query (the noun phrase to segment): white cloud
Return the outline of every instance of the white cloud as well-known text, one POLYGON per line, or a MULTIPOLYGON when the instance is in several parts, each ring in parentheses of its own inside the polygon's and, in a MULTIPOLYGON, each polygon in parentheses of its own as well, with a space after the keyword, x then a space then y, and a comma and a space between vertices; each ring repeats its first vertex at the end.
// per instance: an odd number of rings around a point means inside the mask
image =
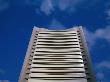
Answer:
POLYGON ((58 5, 60 9, 61 10, 65 10, 69 8, 75 10, 78 4, 85 1, 86 0, 59 0, 58 5))
MULTIPOLYGON (((96 43, 96 40, 101 39, 103 39, 110 43, 110 8, 106 9, 106 12, 105 13, 107 17, 106 18, 107 23, 109 24, 104 27, 106 28, 101 28, 95 30, 97 31, 92 32, 86 29, 84 29, 85 33, 88 43, 90 46, 90 47, 96 43)), ((110 4, 108 5, 109 7, 110 5, 110 4)))
POLYGON ((43 0, 42 4, 41 5, 40 10, 44 12, 44 13, 48 15, 52 13, 51 12, 55 9, 53 7, 52 0, 43 0))
POLYGON ((81 5, 79 4, 84 2, 88 0, 43 0, 41 5, 41 9, 40 10, 44 12, 44 13, 48 15, 52 13, 52 11, 55 11, 56 9, 56 7, 60 9, 60 11, 69 11, 74 12, 77 8, 77 6, 81 5))
POLYGON ((110 26, 108 26, 105 28, 96 30, 95 36, 98 38, 104 39, 108 41, 109 43, 110 41, 110 26))
POLYGON ((110 70, 110 61, 104 61, 100 62, 97 66, 97 69, 101 69, 104 68, 110 70))
MULTIPOLYGON (((91 32, 86 29, 87 32, 86 32, 88 36, 87 38, 89 42, 91 45, 95 45, 96 41, 96 40, 100 39, 104 39, 110 43, 110 9, 108 9, 106 13, 107 17, 107 19, 106 19, 108 23, 108 25, 104 28, 97 29, 95 32, 91 32)), ((96 68, 96 75, 99 80, 105 80, 106 79, 106 75, 105 70, 110 71, 110 61, 103 61, 99 63, 98 63, 95 68, 96 68)))
POLYGON ((59 22, 59 21, 55 19, 54 18, 48 27, 48 29, 52 29, 57 30, 65 29, 64 25, 59 22))
POLYGON ((110 17, 110 9, 108 9, 106 15, 107 13, 107 19, 108 25, 104 28, 97 29, 94 33, 90 33, 89 31, 89 34, 92 34, 93 38, 94 36, 93 41, 97 39, 104 39, 110 43, 110 19, 109 21, 110 17))
POLYGON ((91 4, 95 4, 98 0, 94 0, 90 1, 86 0, 25 0, 26 5, 34 6, 35 7, 35 11, 36 9, 38 13, 38 11, 41 12, 41 10, 44 14, 49 15, 54 11, 55 11, 59 8, 60 11, 68 11, 66 12, 72 13, 76 12, 78 9, 79 8, 86 8, 90 7, 91 4), (84 5, 87 1, 88 4, 84 5))
POLYGON ((87 41, 89 45, 89 46, 93 46, 96 42, 96 40, 101 39, 103 39, 110 43, 110 26, 105 27, 107 28, 102 28, 98 29, 94 32, 91 32, 86 29, 84 29, 87 41))

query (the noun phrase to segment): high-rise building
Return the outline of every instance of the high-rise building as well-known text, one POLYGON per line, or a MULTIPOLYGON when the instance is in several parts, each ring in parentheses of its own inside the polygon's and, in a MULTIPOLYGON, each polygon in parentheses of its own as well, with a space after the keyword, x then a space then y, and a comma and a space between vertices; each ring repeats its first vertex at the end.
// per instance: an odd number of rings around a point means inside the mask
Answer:
POLYGON ((91 63, 88 51, 85 40, 83 31, 81 26, 77 27, 74 27, 70 29, 62 30, 49 30, 47 29, 34 27, 29 44, 24 62, 20 76, 19 81, 20 82, 95 82, 94 74, 93 73, 91 67, 91 63))

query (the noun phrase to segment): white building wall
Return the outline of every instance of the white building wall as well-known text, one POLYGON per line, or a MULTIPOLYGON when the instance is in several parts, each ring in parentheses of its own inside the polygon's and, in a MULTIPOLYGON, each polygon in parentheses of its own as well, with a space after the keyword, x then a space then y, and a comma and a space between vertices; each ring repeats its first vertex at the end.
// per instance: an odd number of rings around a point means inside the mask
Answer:
POLYGON ((51 30, 40 28, 34 28, 33 36, 31 36, 35 38, 31 38, 31 44, 28 46, 32 46, 28 49, 29 51, 27 57, 28 61, 24 62, 24 65, 27 64, 24 69, 24 72, 21 74, 22 80, 21 78, 19 82, 92 82, 93 81, 86 80, 90 78, 89 73, 87 62, 86 56, 87 54, 82 52, 86 52, 83 46, 83 44, 81 36, 80 29, 77 27, 75 28, 64 30, 58 30, 60 31, 55 30, 51 30), (24 81, 23 81, 23 77, 25 79, 24 81), (23 76, 22 78, 22 74, 23 76))
POLYGON ((83 61, 82 57, 81 52, 79 41, 78 33, 77 30, 72 30, 74 31, 49 31, 39 32, 37 39, 37 41, 35 47, 34 54, 35 54, 32 59, 31 63, 31 67, 28 81, 30 82, 87 82, 86 77, 83 61), (43 79, 47 79, 45 80, 43 81, 43 79))

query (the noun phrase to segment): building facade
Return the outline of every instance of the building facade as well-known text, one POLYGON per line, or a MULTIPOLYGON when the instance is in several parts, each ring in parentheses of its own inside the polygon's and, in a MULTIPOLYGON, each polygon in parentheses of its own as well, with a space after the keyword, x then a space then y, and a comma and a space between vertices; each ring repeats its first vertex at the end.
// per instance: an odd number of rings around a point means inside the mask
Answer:
POLYGON ((19 82, 95 82, 94 74, 93 73, 91 67, 91 63, 85 40, 84 34, 81 26, 79 27, 74 27, 70 29, 64 30, 49 30, 47 29, 34 27, 33 30, 26 54, 21 72, 19 80, 19 82))

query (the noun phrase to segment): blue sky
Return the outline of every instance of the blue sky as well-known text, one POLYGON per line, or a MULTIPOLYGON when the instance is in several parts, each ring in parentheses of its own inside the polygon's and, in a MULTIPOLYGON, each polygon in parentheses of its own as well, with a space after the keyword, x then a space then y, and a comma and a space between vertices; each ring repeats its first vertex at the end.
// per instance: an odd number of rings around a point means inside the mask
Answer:
POLYGON ((50 29, 65 29, 70 28, 74 26, 83 26, 84 28, 85 33, 90 53, 91 58, 93 63, 93 68, 95 75, 96 73, 97 81, 101 80, 104 82, 109 82, 110 80, 110 0, 0 0, 0 82, 17 82, 19 77, 19 76, 25 55, 28 44, 31 34, 33 26, 42 27, 44 27, 50 29))

